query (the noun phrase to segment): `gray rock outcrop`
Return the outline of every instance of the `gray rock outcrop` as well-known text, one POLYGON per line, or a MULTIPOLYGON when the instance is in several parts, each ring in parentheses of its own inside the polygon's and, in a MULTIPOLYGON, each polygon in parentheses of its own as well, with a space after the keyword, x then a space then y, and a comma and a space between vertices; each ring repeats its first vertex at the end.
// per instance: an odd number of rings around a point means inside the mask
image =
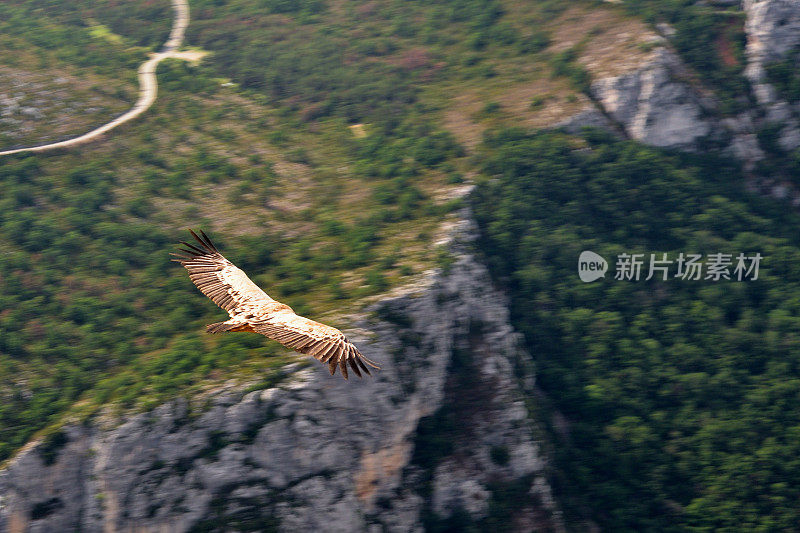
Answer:
POLYGON ((613 120, 621 126, 629 137, 654 146, 691 150, 696 148, 699 141, 718 131, 706 110, 711 104, 688 84, 685 70, 679 58, 670 50, 665 47, 659 47, 652 56, 652 59, 633 71, 617 76, 595 80, 591 85, 590 90, 593 98, 613 120))
POLYGON ((512 527, 520 531, 563 529, 545 477, 545 465, 525 403, 534 384, 529 358, 520 348, 520 337, 510 326, 505 298, 493 289, 486 269, 469 254, 464 244, 473 230, 466 221, 459 226, 452 248, 454 261, 448 269, 430 274, 421 286, 376 304, 360 330, 349 336, 384 367, 371 378, 346 381, 317 364, 294 372, 276 388, 251 391, 231 386, 208 395, 204 409, 177 399, 110 428, 96 422, 65 427, 55 440, 26 447, 0 475, 0 530, 9 532, 94 531, 422 531, 425 521, 443 520, 457 512, 477 521, 491 513, 492 498, 502 498, 502 487, 518 486, 512 527))
POLYGON ((775 102, 776 98, 774 90, 766 81, 765 65, 785 59, 787 55, 800 47, 800 3, 793 0, 744 0, 743 5, 746 15, 745 29, 747 36, 746 51, 748 62, 745 72, 752 84, 759 103, 768 104, 775 102))
MULTIPOLYGON (((771 63, 787 59, 800 51, 800 2, 793 0, 743 0, 742 6, 746 15, 745 31, 747 35, 747 65, 744 72, 750 83, 759 108, 747 110, 734 117, 720 117, 713 97, 700 86, 678 56, 665 44, 661 44, 639 65, 619 75, 595 79, 590 86, 590 95, 606 116, 618 124, 628 137, 654 146, 692 151, 705 147, 707 141, 746 163, 746 168, 751 169, 764 155, 755 134, 764 125, 780 124, 779 145, 786 151, 800 147, 800 115, 791 103, 784 101, 768 80, 765 68, 771 63)), ((595 114, 586 111, 566 122, 575 131, 575 124, 583 125, 587 116, 594 125, 603 126, 595 114)), ((665 38, 675 32, 671 27, 661 24, 658 29, 665 38)))
POLYGON ((748 62, 745 72, 746 77, 750 80, 754 95, 765 114, 764 121, 768 123, 782 123, 783 127, 780 133, 780 146, 786 150, 791 150, 800 146, 800 123, 790 104, 782 100, 767 78, 766 67, 771 63, 785 59, 792 53, 796 53, 800 47, 800 3, 795 0, 743 0, 743 7, 746 14, 745 30, 747 35, 746 51, 748 62))

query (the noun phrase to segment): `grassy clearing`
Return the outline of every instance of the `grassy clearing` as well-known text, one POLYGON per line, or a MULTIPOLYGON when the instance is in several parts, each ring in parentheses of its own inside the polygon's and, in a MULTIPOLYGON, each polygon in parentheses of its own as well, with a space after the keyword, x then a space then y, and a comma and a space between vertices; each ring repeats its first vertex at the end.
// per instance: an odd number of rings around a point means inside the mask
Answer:
POLYGON ((89 28, 90 35, 95 38, 99 39, 103 39, 108 41, 114 44, 122 44, 123 40, 122 36, 114 33, 106 26, 104 24, 94 23, 89 28))

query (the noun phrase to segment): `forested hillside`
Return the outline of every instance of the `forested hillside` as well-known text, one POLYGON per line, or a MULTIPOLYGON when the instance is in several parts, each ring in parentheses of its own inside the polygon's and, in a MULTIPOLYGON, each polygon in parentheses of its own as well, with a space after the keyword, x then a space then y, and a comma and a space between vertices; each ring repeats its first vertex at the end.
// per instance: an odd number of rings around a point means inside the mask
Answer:
MULTIPOLYGON (((541 412, 549 422, 559 473, 555 480, 566 512, 578 520, 586 515, 607 531, 793 530, 799 519, 795 505, 800 471, 797 466, 798 358, 798 214, 787 202, 770 200, 753 193, 753 169, 742 169, 742 162, 709 149, 693 155, 659 151, 594 131, 577 140, 568 136, 499 128, 488 135, 482 148, 483 178, 471 200, 482 232, 481 248, 497 282, 512 295, 512 313, 537 362, 539 383, 549 398, 541 412), (763 256, 758 280, 687 281, 673 277, 679 253, 721 253, 763 256), (588 285, 578 281, 576 261, 583 250, 593 250, 609 260, 609 271, 604 279, 588 285), (644 253, 645 265, 640 282, 614 279, 615 259, 623 254, 644 253), (645 280, 650 254, 672 258, 671 280, 645 280)), ((744 75, 744 13, 737 7, 684 2, 629 2, 625 8, 672 33, 670 42, 716 98, 719 113, 733 114, 754 106, 750 85, 744 75)), ((756 133, 765 157, 757 162, 755 173, 796 182, 798 153, 779 134, 785 126, 772 116, 756 133)), ((781 96, 792 102, 794 81, 786 61, 767 64, 768 76, 781 96)))
MULTIPOLYGON (((755 179, 769 175, 796 184, 800 152, 780 145, 781 124, 762 122, 751 136, 764 158, 746 165, 721 148, 730 139, 708 135, 692 154, 651 148, 624 138, 623 127, 600 110, 590 84, 599 76, 627 76, 659 46, 668 46, 686 67, 681 81, 712 103, 702 113, 732 120, 756 106, 745 72, 745 15, 738 5, 722 2, 628 0, 619 5, 590 1, 192 0, 188 45, 209 53, 199 64, 166 59, 158 69, 159 97, 152 110, 98 142, 68 151, 0 158, 0 462, 9 458, 34 436, 44 437, 46 451, 59 449, 63 421, 151 409, 175 395, 191 396, 232 379, 264 388, 283 380, 282 366, 303 360, 257 335, 207 336, 202 327, 225 316, 197 291, 168 255, 189 227, 205 229, 223 252, 266 290, 299 313, 347 328, 367 305, 435 268, 448 269, 453 261, 441 243, 442 228, 465 203, 471 206, 481 233, 476 249, 511 302, 512 318, 533 357, 542 394, 527 403, 542 422, 554 456, 552 481, 569 525, 581 531, 591 522, 606 531, 793 530, 798 522, 800 375, 798 345, 800 286, 798 215, 789 203, 756 195, 755 179), (592 250, 612 261, 620 253, 760 253, 763 258, 757 281, 661 280, 579 282, 575 265, 582 250, 592 250), (606 126, 576 135, 543 130, 588 110, 606 126), (477 186, 465 201, 464 184, 477 186)), ((0 118, 0 150, 78 134, 121 112, 136 99, 136 67, 167 38, 172 14, 169 2, 11 0, 0 5, 0 81, 11 75, 25 82, 1 94, 8 112, 0 118)), ((474 521, 466 513, 425 519, 430 529, 467 529, 509 514, 520 496, 511 489, 493 495, 490 520, 474 521)), ((795 103, 799 84, 789 59, 766 66, 778 94, 795 103)), ((499 448, 490 460, 501 467, 508 459, 499 448)), ((440 442, 434 427, 419 442, 440 442)))
MULTIPOLYGON (((434 245, 440 222, 461 204, 449 191, 460 186, 471 168, 464 148, 442 124, 449 97, 462 83, 549 78, 546 33, 522 27, 497 0, 452 5, 415 3, 403 11, 415 21, 384 23, 394 17, 395 4, 344 7, 319 3, 193 2, 189 42, 213 52, 200 66, 169 60, 159 67, 160 96, 152 111, 104 141, 67 152, 3 158, 1 167, 0 270, 5 289, 0 299, 0 373, 4 401, 0 411, 0 458, 7 458, 39 429, 57 427, 66 414, 85 418, 102 406, 145 409, 172 395, 188 393, 232 377, 273 379, 273 371, 295 356, 254 336, 210 337, 202 334, 203 324, 219 320, 220 312, 197 292, 168 255, 187 227, 204 228, 232 260, 296 311, 342 325, 370 299, 449 259, 434 245)), ((34 0, 3 4, 5 40, 41 56, 40 69, 77 68, 75 75, 97 76, 111 86, 123 79, 126 100, 132 100, 136 67, 166 34, 165 10, 149 4, 129 23, 116 4, 62 3, 55 8, 34 0)), ((562 10, 554 3, 528 9, 525 20, 534 21, 562 10)), ((475 121, 513 121, 489 107, 475 121)), ((17 64, 11 52, 2 56, 9 68, 17 64)))
POLYGON ((567 430, 555 431, 560 488, 574 512, 587 511, 606 530, 792 529, 799 519, 795 504, 800 471, 792 458, 799 454, 796 433, 800 427, 798 304, 800 300, 798 216, 783 205, 745 194, 735 168, 715 158, 668 155, 628 142, 589 137, 581 150, 566 136, 502 130, 487 140, 484 172, 495 179, 481 182, 474 198, 476 216, 485 233, 481 247, 498 280, 512 295, 512 313, 536 357, 540 385, 569 422, 567 430), (645 281, 650 253, 666 253, 673 260, 681 253, 760 253, 764 257, 757 281, 687 280, 672 277, 645 281), (605 279, 588 285, 579 281, 575 266, 582 250, 593 250, 611 262, 605 279), (615 258, 622 253, 645 253, 646 264, 640 281, 614 280, 615 258))

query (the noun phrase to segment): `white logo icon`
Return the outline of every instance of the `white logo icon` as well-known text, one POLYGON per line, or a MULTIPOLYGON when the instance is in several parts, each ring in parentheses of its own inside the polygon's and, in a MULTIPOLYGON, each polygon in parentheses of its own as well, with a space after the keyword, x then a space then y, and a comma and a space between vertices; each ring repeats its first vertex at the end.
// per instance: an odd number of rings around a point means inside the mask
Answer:
POLYGON ((605 276, 605 274, 608 269, 608 264, 603 257, 591 251, 584 251, 579 255, 578 266, 578 271, 580 279, 584 282, 591 282, 605 276))

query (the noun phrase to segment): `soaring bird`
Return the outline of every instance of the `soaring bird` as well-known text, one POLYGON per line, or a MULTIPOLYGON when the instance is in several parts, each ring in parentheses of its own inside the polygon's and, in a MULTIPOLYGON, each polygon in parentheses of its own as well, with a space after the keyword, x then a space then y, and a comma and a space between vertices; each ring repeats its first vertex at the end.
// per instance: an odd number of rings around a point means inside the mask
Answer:
POLYGON ((253 332, 261 334, 301 353, 310 355, 324 363, 328 363, 331 376, 339 367, 344 378, 348 379, 348 365, 361 378, 363 371, 370 375, 369 366, 379 369, 378 365, 361 354, 359 350, 337 329, 295 314, 290 307, 271 298, 248 278, 246 274, 223 256, 202 230, 199 235, 189 230, 200 246, 181 241, 186 248, 179 249, 182 254, 171 254, 178 259, 172 259, 187 268, 191 280, 202 292, 230 315, 230 320, 207 325, 207 333, 236 332, 253 332))

